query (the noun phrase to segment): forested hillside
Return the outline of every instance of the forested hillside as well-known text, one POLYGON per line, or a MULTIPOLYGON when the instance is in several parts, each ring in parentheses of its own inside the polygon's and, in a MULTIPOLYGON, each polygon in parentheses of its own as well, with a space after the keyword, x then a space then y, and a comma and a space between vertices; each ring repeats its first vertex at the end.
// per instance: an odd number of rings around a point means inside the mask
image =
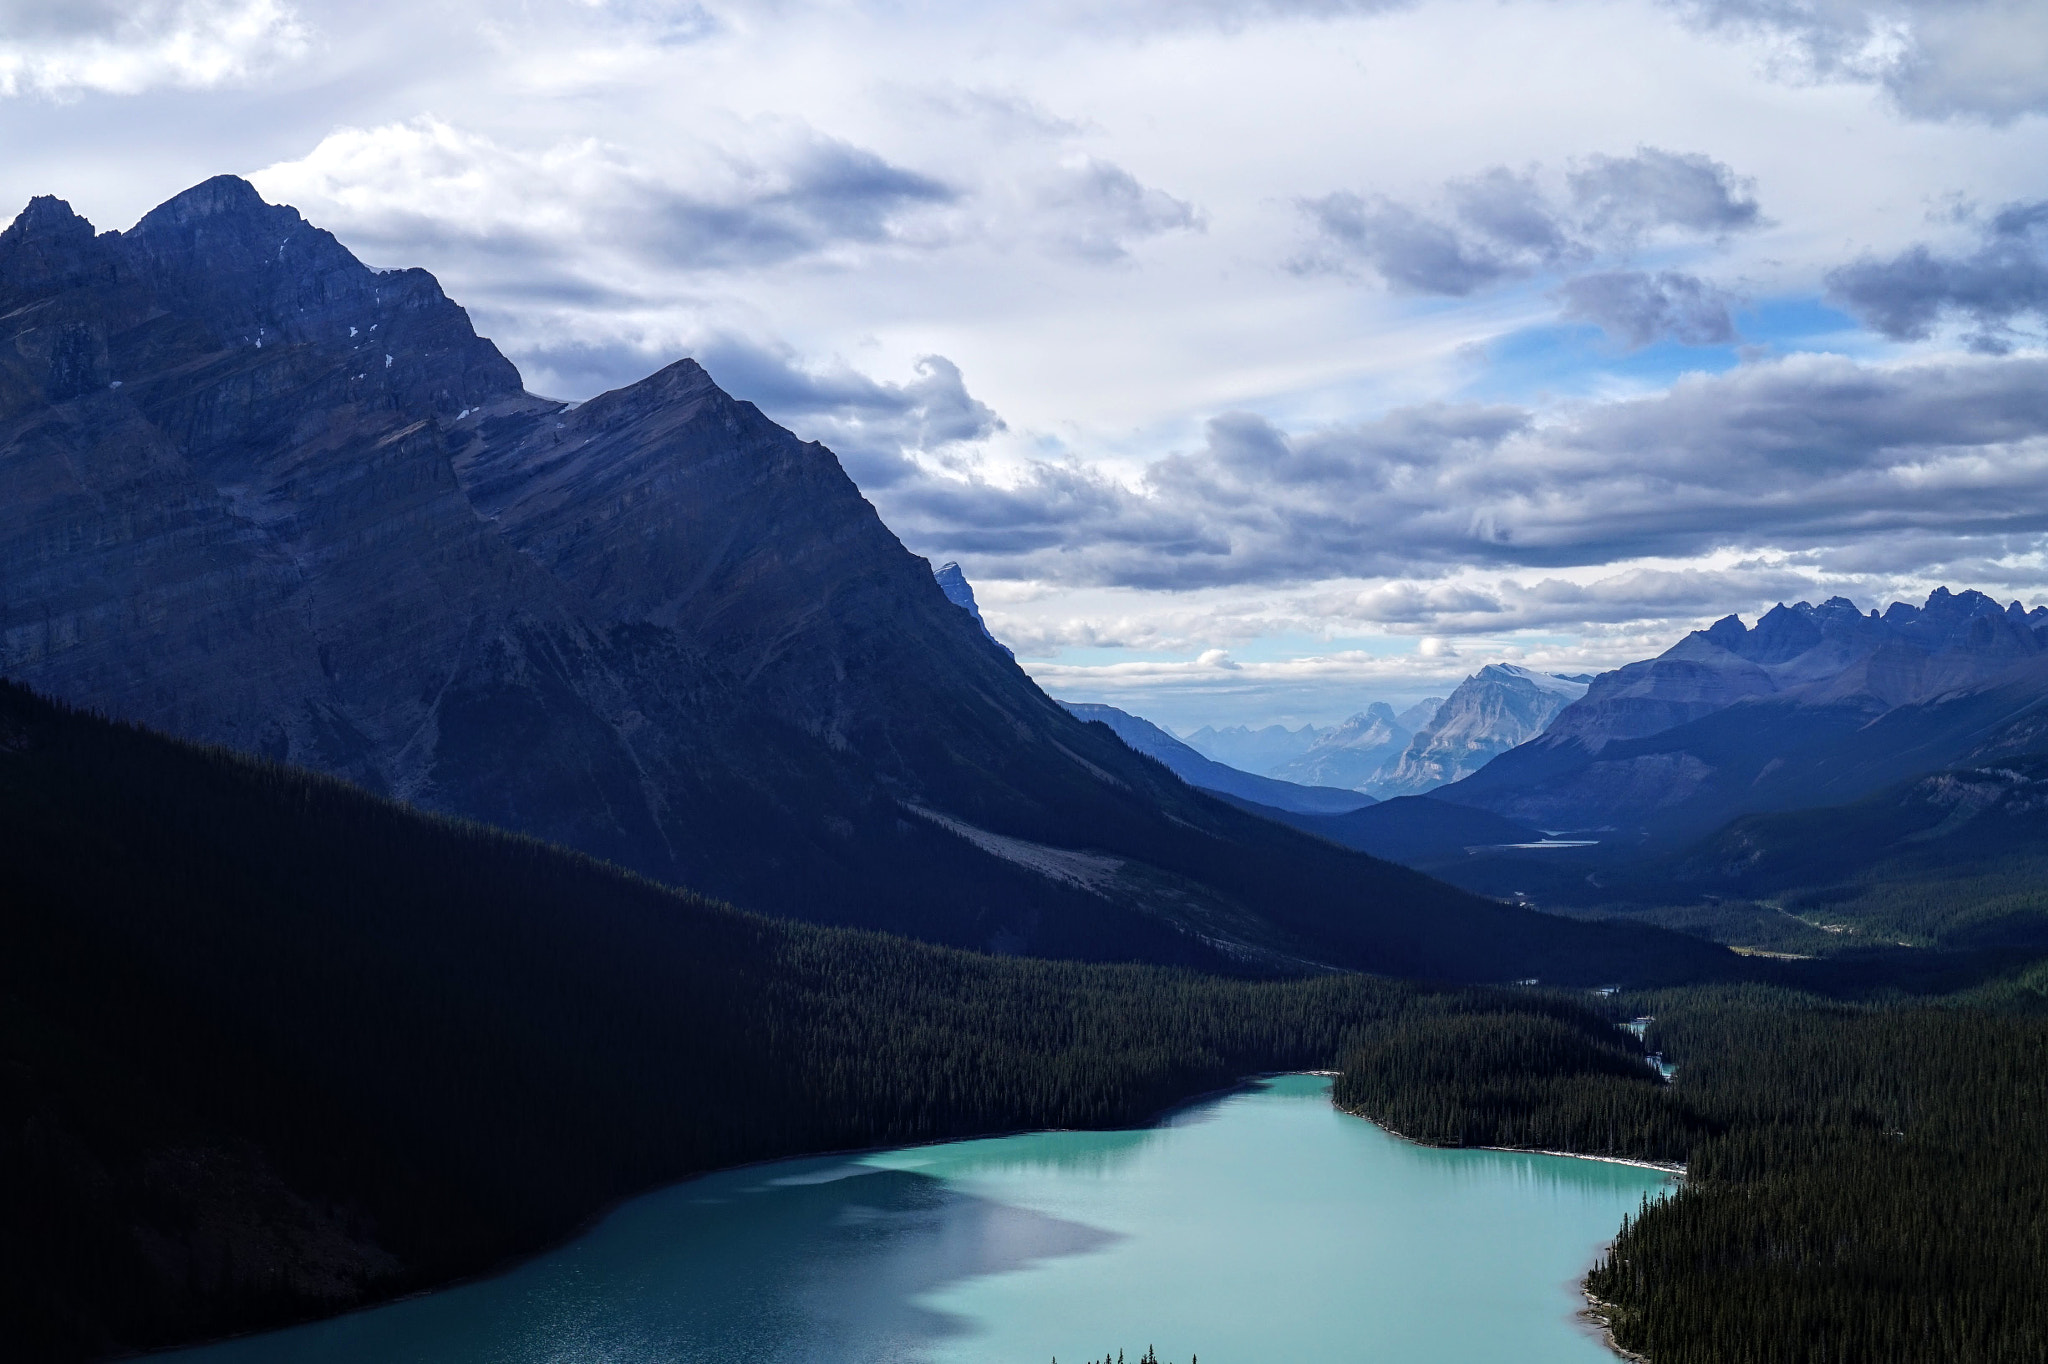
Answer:
POLYGON ((1025 1128, 1128 1124, 1253 1071, 1330 1065, 1358 1029, 1411 1008, 1462 1007, 1418 985, 1337 975, 1280 983, 1219 980, 1164 969, 1004 959, 747 915, 533 841, 423 815, 330 779, 70 713, 0 684, 0 1335, 26 1359, 81 1359, 316 1315, 487 1268, 560 1237, 616 1199, 701 1169, 789 1154, 1025 1128))
POLYGON ((1453 1145, 1517 1145, 1687 1162, 1682 1189, 1632 1220, 1589 1280, 1619 1343, 1659 1364, 1918 1364, 2018 1364, 2048 1356, 2048 1090, 2048 970, 2039 967, 2000 986, 1921 1003, 1846 1004, 1759 986, 1690 988, 1619 1000, 1654 1016, 1647 1042, 1679 1067, 1671 1085, 1653 1079, 1617 1030, 1576 1026, 1536 1000, 1493 1016, 1407 1014, 1350 1052, 1336 1090, 1340 1102, 1421 1140, 1453 1145))

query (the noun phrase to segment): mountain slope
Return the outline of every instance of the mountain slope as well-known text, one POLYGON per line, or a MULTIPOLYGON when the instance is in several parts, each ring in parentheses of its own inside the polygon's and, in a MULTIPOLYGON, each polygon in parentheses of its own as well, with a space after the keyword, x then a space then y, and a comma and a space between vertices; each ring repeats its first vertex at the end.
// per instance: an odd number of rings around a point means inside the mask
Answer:
POLYGON ((724 393, 690 360, 576 407, 536 397, 425 272, 368 270, 333 238, 225 176, 173 198, 126 233, 98 234, 57 200, 37 199, 0 239, 0 671, 60 697, 179 734, 318 768, 428 808, 522 831, 764 911, 1012 952, 1275 971, 1335 965, 1473 979, 1548 973, 1579 952, 1592 976, 1613 977, 1641 941, 1582 934, 1327 846, 1210 800, 1048 700, 884 526, 832 456, 724 393))
POLYGON ((1059 703, 1080 720, 1103 723, 1134 750, 1157 760, 1189 785, 1286 811, 1331 814, 1358 809, 1373 803, 1373 798, 1354 791, 1305 786, 1243 772, 1207 758, 1148 721, 1109 705, 1063 702, 1059 703))
POLYGON ((1402 724, 1389 705, 1381 701, 1321 734, 1310 748, 1299 757, 1274 769, 1271 775, 1299 783, 1365 790, 1400 754, 1413 736, 1413 730, 1402 724))
POLYGON ((2048 661, 2038 629, 2048 612, 2001 608, 1980 593, 1939 590, 1920 608, 1895 603, 1886 613, 1862 615, 1846 600, 1773 609, 1750 631, 1732 617, 1686 638, 1660 658, 1605 674, 1543 734, 1438 795, 1548 828, 1612 828, 1666 842, 1696 838, 1740 813, 1852 802, 1894 781, 1999 752, 2025 752, 2043 737, 2034 717, 2048 694, 2048 661))
POLYGON ((1261 985, 1160 970, 1008 960, 740 913, 521 837, 423 815, 337 781, 67 712, 0 683, 0 1336, 10 1360, 91 1358, 320 1314, 486 1269, 562 1236, 620 1197, 711 1167, 784 1155, 1042 1126, 1124 1125, 1251 1071, 1331 1064, 1344 1034, 1421 992, 1393 982, 1344 977, 1261 985))
POLYGON ((1454 782, 1482 768, 1495 757, 1542 733, 1561 713, 1587 693, 1587 680, 1556 677, 1510 664, 1487 665, 1460 685, 1371 786, 1377 794, 1416 794, 1454 782))

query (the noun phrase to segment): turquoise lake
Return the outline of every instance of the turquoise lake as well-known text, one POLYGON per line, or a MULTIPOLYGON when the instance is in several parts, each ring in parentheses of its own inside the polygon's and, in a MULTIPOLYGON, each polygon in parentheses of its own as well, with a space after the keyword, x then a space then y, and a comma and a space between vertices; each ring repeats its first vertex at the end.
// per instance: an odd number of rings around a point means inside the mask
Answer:
POLYGON ((1215 1364, 1613 1364, 1614 1358, 1580 1320, 1578 1280, 1625 1215, 1669 1188, 1658 1171, 1556 1156, 1418 1148, 1331 1107, 1327 1078, 1287 1075, 1181 1111, 1154 1129, 1105 1133, 1053 1132, 750 1167, 681 1184, 626 1204, 578 1240, 499 1277, 293 1330, 158 1357, 186 1364, 1041 1364, 1158 1347, 1163 1362, 1215 1364))

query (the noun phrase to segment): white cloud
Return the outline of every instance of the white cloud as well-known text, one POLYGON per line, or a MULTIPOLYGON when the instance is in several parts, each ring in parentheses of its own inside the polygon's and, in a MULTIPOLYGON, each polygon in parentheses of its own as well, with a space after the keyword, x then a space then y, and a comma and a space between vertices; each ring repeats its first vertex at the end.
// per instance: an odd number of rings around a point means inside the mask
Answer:
POLYGON ((290 6, 276 0, 8 0, 0 6, 0 96, 41 95, 63 97, 89 92, 131 96, 156 88, 202 89, 240 81, 304 54, 310 34, 290 6))
POLYGON ((694 352, 736 393, 835 449, 914 550, 963 559, 996 620, 1051 666, 1174 667, 1233 706, 1314 692, 1341 714, 1346 689, 1428 683, 1513 648, 1573 671, 1660 648, 1691 622, 1785 597, 1874 592, 1931 573, 1987 588, 2041 581, 2039 444, 2035 238, 1987 251, 1983 224, 2048 197, 2040 4, 2010 0, 1265 0, 1025 0, 1007 7, 693 0, 158 0, 0 0, 0 89, 33 98, 0 99, 0 195, 61 194, 108 228, 214 172, 244 170, 378 264, 427 266, 544 391, 581 398, 694 352), (1360 279, 1403 276, 1407 292, 1285 269, 1315 226, 1304 200, 1350 212, 1357 242, 1311 238, 1360 279), (1680 381, 1685 366, 1732 364, 1733 335, 1786 359, 1680 381), (1832 270, 1838 295, 1870 328, 1823 307, 1832 270), (2012 355, 1956 358, 1958 339, 2012 355), (1425 635, 1459 656, 1420 660, 1425 635))
POLYGON ((1924 118, 1970 117, 1999 122, 2048 110, 2048 12, 2035 0, 1671 0, 1673 5, 1707 26, 1765 35, 1780 43, 1775 68, 1797 79, 1865 81, 1881 86, 1906 114, 1924 118))

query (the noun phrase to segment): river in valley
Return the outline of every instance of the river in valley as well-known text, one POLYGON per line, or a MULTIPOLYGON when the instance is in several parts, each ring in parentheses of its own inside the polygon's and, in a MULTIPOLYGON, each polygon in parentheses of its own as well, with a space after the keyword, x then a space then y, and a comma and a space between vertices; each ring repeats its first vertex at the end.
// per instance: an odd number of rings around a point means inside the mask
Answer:
POLYGON ((1612 1364, 1615 1358, 1581 1320, 1578 1280, 1625 1215, 1669 1188, 1659 1171, 1563 1157, 1416 1147, 1331 1107, 1328 1078, 1286 1075, 1191 1107, 1146 1131, 1042 1133, 749 1167, 680 1184, 626 1204, 575 1242, 496 1277, 325 1322, 157 1358, 183 1364, 1047 1364, 1157 1347, 1161 1361, 1244 1364, 1612 1364))

